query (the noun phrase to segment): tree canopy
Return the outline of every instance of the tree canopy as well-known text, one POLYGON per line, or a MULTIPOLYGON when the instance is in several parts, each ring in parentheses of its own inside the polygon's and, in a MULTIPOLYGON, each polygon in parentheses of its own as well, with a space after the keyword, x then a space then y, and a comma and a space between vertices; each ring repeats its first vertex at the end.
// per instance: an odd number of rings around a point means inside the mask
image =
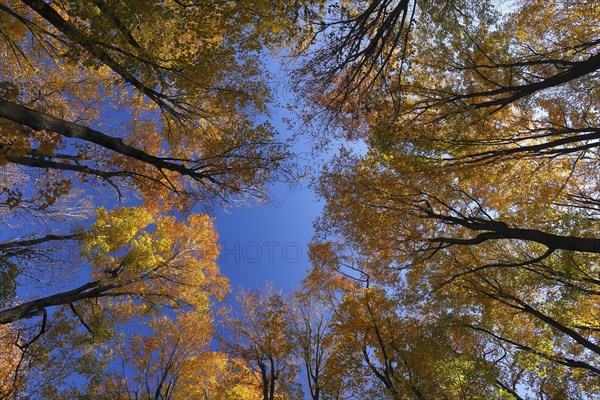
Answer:
POLYGON ((600 129, 600 9, 596 1, 520 0, 221 1, 3 0, 0 4, 0 314, 0 398, 244 399, 313 399, 596 399, 600 384, 600 269, 598 155, 600 129), (238 291, 237 302, 226 310, 217 307, 231 289, 217 266, 219 247, 211 213, 215 207, 249 198, 265 199, 272 181, 291 181, 309 171, 298 171, 291 148, 271 122, 271 105, 277 101, 269 72, 278 59, 290 60, 290 82, 297 95, 288 119, 299 119, 300 134, 313 140, 315 154, 327 148, 332 158, 313 178, 312 187, 325 202, 309 251, 312 268, 295 293, 282 293, 273 288, 238 291))
MULTIPOLYGON (((397 309, 416 317, 421 326, 433 323, 443 331, 451 348, 493 366, 497 391, 519 398, 592 398, 598 384, 597 256, 600 251, 597 220, 598 192, 596 183, 598 115, 598 12, 594 2, 553 2, 551 6, 534 0, 516 3, 423 1, 414 3, 415 23, 402 26, 409 39, 396 46, 402 57, 368 60, 365 55, 348 66, 332 59, 339 67, 330 94, 322 97, 321 80, 312 78, 304 84, 314 88, 314 98, 326 111, 326 117, 346 135, 364 140, 369 148, 364 155, 344 150, 321 176, 318 190, 327 201, 315 240, 313 280, 331 282, 336 273, 367 288, 373 284, 398 295, 397 309), (359 74, 370 77, 361 85, 347 86, 359 74), (334 96, 345 92, 343 108, 334 96)), ((388 15, 392 14, 398 2, 388 5, 388 15)), ((358 16, 372 11, 358 7, 358 16)))
MULTIPOLYGON (((0 4, 1 33, 0 126, 0 167, 5 178, 0 184, 3 232, 0 245, 0 321, 3 331, 1 398, 38 398, 152 396, 163 399, 181 395, 192 386, 193 371, 200 362, 191 360, 192 355, 222 363, 219 375, 237 362, 209 350, 215 302, 223 299, 229 288, 216 263, 219 248, 212 218, 205 213, 218 203, 266 197, 265 186, 275 179, 294 180, 291 154, 268 120, 273 95, 265 54, 284 45, 297 29, 297 15, 287 2, 208 3, 188 1, 149 2, 79 1, 6 1, 0 4), (68 382, 74 376, 86 377, 89 387, 73 389, 68 382), (138 333, 131 331, 132 323, 145 327, 138 333), (205 333, 191 330, 203 324, 205 333)), ((216 372, 206 368, 206 382, 217 379, 216 372)))

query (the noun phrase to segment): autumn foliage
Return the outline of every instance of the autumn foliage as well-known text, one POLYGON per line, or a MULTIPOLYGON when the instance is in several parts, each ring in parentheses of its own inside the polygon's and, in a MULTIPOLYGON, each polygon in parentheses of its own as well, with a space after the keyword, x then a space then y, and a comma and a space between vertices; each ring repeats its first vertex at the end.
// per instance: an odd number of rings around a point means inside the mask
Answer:
POLYGON ((600 8, 595 1, 395 0, 341 1, 223 1, 1 0, 0 15, 0 399, 303 399, 593 399, 600 389, 600 323, 598 147, 600 142, 600 8), (311 172, 297 170, 290 147, 271 124, 271 105, 277 101, 269 72, 278 60, 286 60, 296 97, 290 109, 317 152, 330 151, 330 159, 310 185, 325 202, 309 251, 312 268, 294 294, 269 288, 239 291, 235 306, 218 308, 231 288, 217 266, 219 247, 211 213, 214 207, 267 197, 271 182, 294 180, 311 172))

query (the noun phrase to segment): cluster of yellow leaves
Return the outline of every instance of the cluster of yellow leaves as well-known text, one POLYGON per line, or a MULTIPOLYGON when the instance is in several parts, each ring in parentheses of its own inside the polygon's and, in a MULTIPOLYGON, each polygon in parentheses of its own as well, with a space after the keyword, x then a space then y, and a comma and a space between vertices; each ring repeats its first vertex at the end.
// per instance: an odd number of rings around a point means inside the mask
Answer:
POLYGON ((15 376, 22 355, 22 351, 16 346, 17 337, 16 332, 11 326, 1 325, 0 328, 0 397, 4 398, 8 398, 12 397, 22 382, 21 381, 22 377, 21 374, 15 376))
POLYGON ((217 237, 211 220, 207 215, 195 214, 188 217, 186 221, 177 221, 175 217, 158 215, 143 207, 122 207, 109 212, 103 208, 97 209, 97 221, 86 234, 82 247, 84 253, 91 263, 96 279, 101 279, 112 276, 117 282, 128 282, 128 288, 142 295, 146 293, 172 298, 200 310, 206 310, 209 306, 208 296, 214 296, 220 299, 227 293, 227 279, 220 275, 216 260, 218 253, 217 237))

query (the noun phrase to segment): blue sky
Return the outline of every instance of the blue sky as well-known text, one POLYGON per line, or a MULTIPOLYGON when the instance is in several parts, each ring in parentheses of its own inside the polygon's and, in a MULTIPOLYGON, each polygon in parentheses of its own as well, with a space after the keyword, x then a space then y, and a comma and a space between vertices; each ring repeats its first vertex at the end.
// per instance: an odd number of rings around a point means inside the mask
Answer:
POLYGON ((215 221, 221 247, 219 262, 222 273, 229 277, 232 287, 244 286, 249 289, 261 288, 267 282, 271 282, 275 287, 285 290, 293 289, 305 275, 309 265, 307 254, 307 245, 313 234, 312 222, 320 213, 322 205, 315 197, 305 182, 301 182, 302 187, 291 190, 286 184, 275 184, 271 191, 272 204, 256 204, 246 207, 231 208, 227 210, 218 210, 215 221))
MULTIPOLYGON (((215 207, 215 223, 221 247, 219 262, 221 272, 229 278, 233 289, 242 286, 247 289, 263 288, 268 281, 277 289, 287 291, 296 289, 310 267, 307 255, 307 246, 313 235, 313 222, 321 213, 323 206, 309 186, 310 176, 306 175, 295 184, 277 182, 268 187, 268 201, 262 204, 251 201, 246 205, 221 208, 215 207)), ((271 110, 272 115, 269 121, 281 135, 275 140, 286 141, 295 136, 291 150, 295 155, 299 173, 306 173, 309 168, 318 168, 328 155, 322 154, 317 159, 311 155, 312 140, 309 135, 291 131, 289 125, 283 120, 290 115, 284 104, 294 102, 286 83, 284 74, 276 62, 272 62, 269 66, 271 72, 276 78, 275 83, 276 103, 271 110)))
MULTIPOLYGON (((219 263, 222 273, 229 278, 233 289, 243 287, 250 290, 264 287, 268 281, 277 289, 289 291, 297 288, 311 266, 307 257, 308 245, 314 234, 313 223, 322 211, 324 202, 316 196, 310 187, 310 175, 316 176, 323 165, 336 154, 340 145, 359 153, 364 153, 367 147, 364 143, 333 140, 320 153, 313 149, 316 139, 311 136, 310 129, 298 122, 293 132, 283 119, 293 117, 285 107, 286 103, 298 105, 287 84, 285 73, 277 62, 273 61, 268 66, 275 79, 273 83, 278 106, 273 107, 269 121, 280 133, 280 140, 286 140, 294 136, 292 151, 296 156, 300 172, 308 175, 293 187, 285 183, 275 183, 269 189, 269 202, 265 204, 252 203, 246 206, 231 207, 224 209, 216 207, 215 222, 221 248, 219 263)), ((230 295, 229 303, 234 299, 230 295)))
MULTIPOLYGON (((309 187, 309 176, 292 186, 281 181, 269 186, 269 201, 263 204, 258 204, 252 201, 245 205, 222 208, 215 207, 215 223, 221 247, 221 253, 218 261, 222 273, 229 278, 233 289, 243 287, 250 290, 264 287, 268 281, 277 289, 287 291, 296 289, 310 267, 307 255, 307 246, 313 235, 313 222, 321 212, 323 205, 316 197, 309 187)), ((275 97, 275 101, 271 108, 269 121, 281 135, 276 140, 287 141, 294 135, 284 118, 297 118, 291 115, 285 104, 296 104, 294 97, 289 88, 288 78, 280 63, 272 58, 267 64, 275 97)), ((297 157, 297 162, 302 173, 307 167, 316 168, 323 162, 310 157, 312 144, 308 133, 302 132, 293 140, 294 144, 291 150, 297 157)), ((229 301, 234 300, 231 295, 229 301)))

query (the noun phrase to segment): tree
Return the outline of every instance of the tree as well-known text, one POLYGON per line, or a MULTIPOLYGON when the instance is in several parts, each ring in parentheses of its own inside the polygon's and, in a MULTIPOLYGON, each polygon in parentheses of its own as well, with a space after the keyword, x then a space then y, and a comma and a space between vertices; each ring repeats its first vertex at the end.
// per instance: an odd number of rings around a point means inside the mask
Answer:
MULTIPOLYGON (((327 219, 322 220, 322 238, 344 239, 343 246, 320 242, 317 261, 327 260, 317 265, 328 274, 338 274, 338 268, 345 274, 385 284, 402 293, 411 310, 444 319, 447 314, 456 319, 455 325, 477 329, 476 337, 485 332, 491 335, 487 346, 497 346, 495 352, 515 355, 509 375, 519 376, 514 370, 523 369, 531 372, 532 365, 564 375, 548 381, 565 382, 580 388, 561 392, 577 397, 595 388, 597 361, 594 351, 596 320, 589 312, 597 307, 597 289, 595 280, 596 254, 549 248, 539 243, 525 240, 499 238, 479 241, 459 237, 469 234, 469 229, 459 224, 441 224, 426 215, 437 207, 448 210, 446 201, 462 198, 461 209, 451 211, 463 214, 479 211, 478 217, 461 217, 469 223, 484 223, 494 211, 478 209, 478 199, 444 183, 440 175, 433 174, 436 189, 447 196, 444 202, 438 192, 429 202, 413 200, 423 195, 410 184, 422 180, 424 176, 404 168, 404 179, 382 172, 379 167, 345 156, 336 167, 344 164, 350 167, 341 174, 339 169, 322 185, 329 201, 326 207, 327 219), (529 353, 531 358, 524 367, 515 353, 529 353), (445 241, 440 246, 441 238, 455 238, 445 241), (552 363, 564 366, 556 369, 552 363), (357 275, 357 264, 362 268, 357 275)), ((592 226, 588 219, 573 217, 556 221, 568 223, 572 230, 566 231, 564 237, 579 237, 570 233, 592 226)), ((543 382, 533 377, 528 383, 532 388, 543 382)), ((502 229, 509 229, 507 225, 489 223, 502 229)), ((527 374, 519 374, 524 381, 527 374)))
POLYGON ((239 316, 228 316, 226 323, 228 336, 223 338, 221 344, 224 350, 233 358, 242 360, 252 374, 256 385, 260 390, 263 400, 290 399, 298 399, 302 396, 300 387, 294 382, 299 369, 295 363, 293 342, 291 338, 291 322, 288 317, 289 313, 288 305, 280 293, 274 292, 272 288, 268 287, 262 291, 242 292, 237 296, 241 311, 239 316))
POLYGON ((340 254, 331 253, 332 246, 316 245, 311 248, 311 258, 314 268, 310 275, 310 281, 322 282, 324 286, 328 286, 328 270, 335 268, 345 275, 348 284, 339 286, 336 303, 332 311, 330 330, 331 349, 326 361, 328 371, 337 371, 342 380, 347 382, 347 389, 354 397, 363 398, 417 399, 432 398, 505 398, 506 392, 499 377, 501 373, 491 355, 482 350, 482 342, 474 339, 466 329, 461 330, 440 316, 421 313, 403 297, 408 295, 394 287, 399 293, 392 295, 392 287, 387 288, 377 285, 373 285, 367 269, 361 270, 361 260, 351 267, 338 259, 340 254), (358 277, 349 274, 359 272, 358 277))
MULTIPOLYGON (((226 284, 226 280, 220 276, 215 261, 218 252, 211 220, 206 215, 191 215, 186 223, 176 223, 174 218, 153 215, 143 208, 122 208, 109 212, 101 208, 97 212, 97 221, 91 229, 84 234, 83 248, 92 266, 92 280, 73 289, 19 304, 0 311, 0 324, 8 324, 19 320, 45 315, 48 307, 71 304, 80 301, 108 297, 141 297, 151 303, 160 302, 170 307, 178 308, 186 306, 201 307, 206 300, 205 294, 218 294, 226 284), (155 228, 151 233, 145 228, 151 223, 155 224, 155 228)), ((46 237, 38 241, 50 240, 46 237)))
MULTIPOLYGON (((140 325, 149 314, 156 316, 153 328, 157 336, 145 338, 156 347, 155 352, 163 351, 178 357, 176 372, 161 363, 157 366, 152 363, 146 366, 147 380, 155 379, 156 370, 165 371, 164 380, 174 386, 176 379, 187 364, 180 360, 182 351, 190 346, 198 351, 205 350, 197 343, 186 338, 170 337, 166 332, 178 332, 187 326, 188 334, 199 340, 210 335, 212 299, 222 299, 228 288, 227 279, 220 275, 215 261, 218 254, 217 237, 209 217, 205 215, 191 215, 186 222, 178 222, 172 217, 153 214, 143 207, 123 208, 109 212, 102 208, 98 209, 96 222, 85 232, 74 235, 80 242, 86 260, 91 264, 90 276, 81 272, 75 279, 69 269, 70 263, 57 264, 51 271, 46 271, 47 278, 39 274, 36 278, 50 283, 38 298, 24 299, 19 303, 10 303, 0 311, 0 323, 17 330, 14 343, 19 349, 28 370, 37 371, 39 379, 31 381, 40 383, 38 389, 45 388, 40 397, 50 398, 61 393, 62 380, 74 373, 90 376, 106 367, 103 362, 120 353, 108 345, 122 328, 133 321, 140 325), (180 324, 176 330, 170 321, 161 319, 156 315, 166 309, 181 315, 180 324), (187 316, 204 316, 203 324, 190 323, 187 316), (52 292, 57 287, 71 286, 67 291, 52 292), (203 325, 208 331, 203 335, 196 329, 203 325), (51 380, 42 384, 43 379, 51 380)), ((55 239, 50 236, 27 241, 30 247, 55 239)), ((156 390, 166 395, 172 388, 156 383, 156 390)), ((142 350, 137 349, 141 359, 130 362, 144 362, 142 350)), ((133 354, 121 354, 123 363, 133 354)), ((22 247, 27 244, 11 243, 22 247)), ((143 370, 139 364, 138 372, 143 370)))
MULTIPOLYGON (((271 97, 267 74, 261 59, 266 49, 279 46, 294 33, 294 12, 283 2, 276 4, 256 2, 240 4, 228 3, 206 5, 200 2, 130 2, 126 6, 103 1, 47 3, 38 0, 3 4, 0 11, 3 19, 2 66, 7 73, 2 82, 0 116, 5 119, 2 126, 2 162, 30 168, 62 172, 52 179, 55 197, 67 194, 75 176, 84 181, 100 181, 122 191, 126 184, 150 202, 163 202, 185 208, 198 201, 244 195, 263 196, 262 186, 275 176, 291 178, 290 170, 283 166, 289 156, 284 144, 274 141, 275 132, 270 124, 258 122, 267 113, 271 97), (106 114, 112 108, 119 109, 124 123, 105 124, 106 114), (101 133, 100 126, 109 128, 101 133)), ((22 195, 22 191, 14 188, 13 200, 22 195)))
POLYGON ((329 1, 326 12, 314 10, 307 12, 307 27, 302 45, 298 50, 301 61, 295 73, 298 83, 297 90, 308 89, 314 100, 325 103, 327 107, 338 112, 347 112, 348 108, 344 104, 360 92, 378 88, 381 79, 385 79, 393 71, 396 60, 403 57, 408 45, 410 30, 414 20, 417 2, 412 0, 375 0, 367 2, 329 1))
POLYGON ((200 382, 198 382, 197 371, 192 371, 191 384, 189 385, 192 395, 203 400, 227 400, 262 399, 262 392, 255 386, 254 377, 243 360, 232 358, 221 352, 214 352, 207 357, 202 361, 202 365, 200 382))
MULTIPOLYGON (((544 3, 532 0, 504 9, 491 2, 416 2, 415 21, 400 57, 388 62, 389 74, 380 80, 381 90, 357 90, 342 112, 332 107, 334 121, 346 136, 363 139, 369 145, 366 155, 354 155, 346 149, 323 173, 318 189, 327 202, 315 246, 331 246, 335 268, 328 268, 327 273, 352 273, 348 260, 359 260, 362 276, 403 293, 411 312, 447 322, 486 347, 498 361, 501 385, 518 399, 526 390, 543 398, 558 397, 585 398, 597 388, 596 318, 589 313, 598 305, 596 282, 598 246, 596 164, 598 109, 591 94, 597 92, 598 57, 597 16, 588 2, 558 2, 552 10, 544 10, 544 3), (403 66, 394 70, 390 62, 403 66)), ((318 107, 327 106, 332 97, 347 90, 342 75, 332 93, 318 99, 318 107)), ((461 343, 452 338, 452 347, 461 343)), ((365 10, 375 2, 364 3, 365 10)))
POLYGON ((293 344, 296 357, 303 366, 306 377, 306 382, 312 400, 327 399, 346 399, 350 392, 350 386, 354 385, 356 381, 360 381, 360 377, 354 377, 351 384, 348 383, 348 371, 340 367, 333 359, 335 340, 332 330, 332 316, 333 310, 329 309, 326 303, 320 301, 319 296, 309 290, 294 292, 291 310, 293 344))
POLYGON ((189 213, 196 203, 209 210, 215 199, 226 201, 265 196, 264 186, 276 177, 292 178, 287 145, 276 141, 274 128, 266 121, 272 97, 265 59, 269 50, 281 47, 297 30, 295 10, 286 2, 209 3, 192 1, 118 2, 104 0, 47 2, 6 0, 0 4, 0 120, 0 166, 4 173, 0 185, 2 236, 0 246, 0 324, 17 332, 14 341, 31 373, 29 380, 47 389, 32 392, 30 383, 22 393, 43 398, 60 397, 65 375, 106 367, 90 361, 111 339, 110 332, 135 318, 142 320, 148 311, 169 308, 182 313, 211 307, 211 300, 226 292, 227 283, 216 268, 216 235, 208 215, 189 213), (102 193, 108 184, 128 206, 107 211, 101 203, 115 204, 102 193), (83 222, 96 207, 97 221, 86 228, 83 222), (59 360, 52 371, 40 360, 59 360), (74 360, 72 369, 64 360, 74 360))
POLYGON ((99 371, 94 371, 89 385, 83 391, 69 394, 73 397, 85 395, 90 398, 136 399, 143 398, 159 400, 191 398, 198 399, 204 398, 197 390, 202 376, 212 380, 218 377, 206 377, 205 373, 210 371, 208 363, 219 360, 207 348, 210 342, 212 325, 210 309, 180 313, 173 319, 166 316, 154 316, 148 321, 147 332, 129 333, 120 344, 118 339, 113 346, 114 350, 109 359, 111 363, 99 371))

